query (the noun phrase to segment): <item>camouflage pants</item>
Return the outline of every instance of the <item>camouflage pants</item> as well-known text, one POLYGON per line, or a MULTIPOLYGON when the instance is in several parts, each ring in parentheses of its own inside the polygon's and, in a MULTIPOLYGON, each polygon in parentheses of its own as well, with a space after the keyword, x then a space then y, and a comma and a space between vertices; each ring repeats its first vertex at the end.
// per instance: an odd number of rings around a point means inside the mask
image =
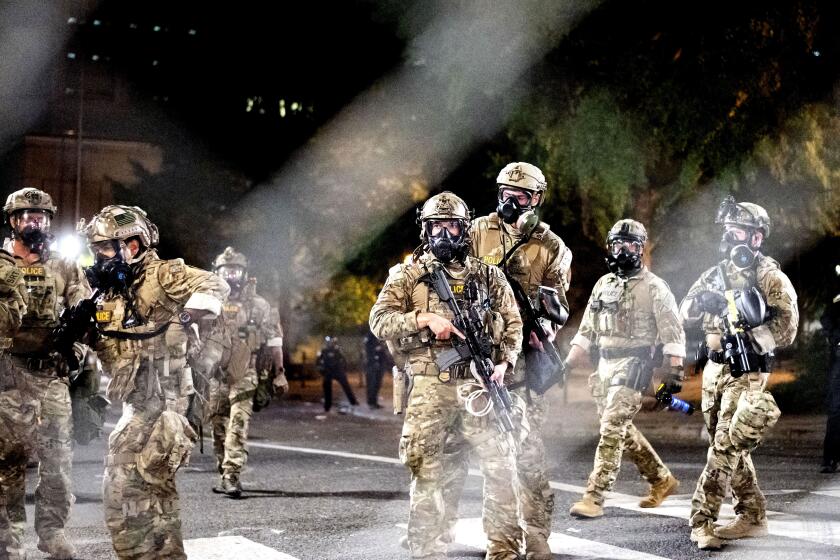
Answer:
POLYGON ((145 446, 155 423, 162 411, 163 406, 159 399, 153 398, 148 402, 136 407, 129 404, 124 405, 123 415, 109 438, 108 456, 103 483, 103 501, 105 521, 111 535, 113 547, 118 558, 122 560, 152 560, 163 558, 178 560, 187 559, 182 543, 179 501, 174 477, 163 484, 150 484, 141 476, 133 459, 145 446))
POLYGON ((32 443, 35 438, 35 429, 40 408, 40 403, 25 392, 18 389, 0 390, 0 560, 24 558, 25 554, 23 542, 23 528, 26 520, 20 516, 20 508, 10 508, 9 506, 18 503, 22 498, 19 494, 19 481, 23 480, 26 468, 27 459, 32 452, 32 443))
POLYGON ((635 416, 641 408, 642 394, 623 385, 610 386, 611 376, 601 376, 596 372, 589 377, 590 387, 597 406, 600 420, 600 438, 596 451, 593 470, 587 480, 586 493, 594 498, 597 503, 603 504, 604 494, 610 490, 614 484, 620 469, 622 456, 626 455, 637 467, 642 477, 650 484, 655 484, 670 475, 669 470, 644 436, 632 423, 635 416))
MULTIPOLYGON (((40 375, 35 375, 22 368, 20 361, 12 357, 10 366, 14 372, 25 380, 27 394, 40 403, 40 413, 35 427, 33 457, 39 461, 38 480, 35 491, 35 529, 39 537, 48 537, 55 531, 63 529, 68 521, 71 507, 75 499, 71 491, 72 449, 71 437, 72 427, 72 410, 68 384, 65 380, 49 375, 49 370, 39 371, 40 375)), ((25 469, 14 469, 5 480, 7 505, 13 539, 22 542, 26 520, 25 503, 25 469)))
POLYGON ((212 422, 214 446, 218 472, 223 476, 235 474, 240 474, 248 458, 247 443, 248 427, 253 411, 253 398, 257 384, 257 372, 251 368, 241 380, 231 385, 225 384, 220 384, 217 399, 214 395, 212 422))
POLYGON ((444 488, 448 474, 444 458, 444 441, 448 433, 456 434, 477 454, 484 479, 484 509, 483 524, 488 540, 486 559, 505 560, 517 558, 521 545, 522 528, 519 521, 519 494, 512 451, 507 440, 500 436, 492 420, 492 414, 480 418, 468 414, 457 396, 457 386, 469 381, 459 380, 443 383, 433 376, 414 376, 399 448, 400 459, 411 471, 410 506, 408 529, 408 543, 413 558, 445 559, 448 537, 445 517, 444 488))
POLYGON ((692 500, 690 523, 691 527, 698 527, 717 520, 722 501, 727 493, 727 488, 731 487, 735 512, 747 519, 754 521, 765 518, 766 500, 758 485, 755 471, 750 453, 736 450, 729 438, 730 424, 741 394, 749 388, 748 375, 734 379, 723 365, 709 361, 703 370, 702 409, 710 440, 706 465, 698 481, 692 500))
MULTIPOLYGON (((521 513, 526 529, 526 535, 540 535, 547 539, 551 531, 551 522, 554 506, 554 495, 548 480, 543 437, 543 427, 549 411, 549 404, 545 396, 531 392, 530 397, 526 394, 527 389, 523 387, 514 391, 525 405, 525 415, 519 417, 517 440, 519 447, 516 457, 516 471, 519 483, 521 513)), ((468 472, 469 464, 469 445, 456 434, 450 432, 447 436, 444 451, 444 497, 446 512, 446 526, 451 530, 458 519, 458 506, 468 472)))

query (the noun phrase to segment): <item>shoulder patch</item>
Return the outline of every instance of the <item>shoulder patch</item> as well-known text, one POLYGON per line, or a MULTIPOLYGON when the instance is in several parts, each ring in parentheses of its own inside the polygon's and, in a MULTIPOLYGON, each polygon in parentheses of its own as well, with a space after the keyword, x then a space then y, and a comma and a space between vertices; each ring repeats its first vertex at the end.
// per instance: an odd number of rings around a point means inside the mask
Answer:
POLYGON ((183 259, 177 258, 166 262, 166 267, 171 274, 181 274, 184 272, 185 266, 183 259))
POLYGON ((6 284, 10 286, 14 286, 18 284, 21 279, 23 275, 21 271, 16 267, 9 267, 4 277, 6 284))

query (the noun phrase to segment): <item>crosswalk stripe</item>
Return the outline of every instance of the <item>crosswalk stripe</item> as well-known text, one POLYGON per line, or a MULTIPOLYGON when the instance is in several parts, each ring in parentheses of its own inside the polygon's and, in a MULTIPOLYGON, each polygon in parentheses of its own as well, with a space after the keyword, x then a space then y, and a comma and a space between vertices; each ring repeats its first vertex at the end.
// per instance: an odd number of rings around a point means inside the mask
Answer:
MULTIPOLYGON (((832 546, 840 546, 840 522, 768 511, 768 529, 771 534, 784 537, 809 541, 832 546)), ((609 501, 604 505, 649 514, 688 519, 690 511, 690 499, 679 501, 670 498, 657 508, 642 508, 638 506, 639 497, 610 491, 606 496, 609 501)), ((250 448, 260 448, 325 456, 329 456, 391 464, 402 464, 398 458, 321 449, 285 445, 264 441, 253 441, 248 444, 250 448)), ((585 489, 581 486, 555 481, 551 481, 549 486, 558 490, 582 495, 585 489)), ((723 504, 719 516, 719 521, 728 521, 736 516, 730 504, 723 504)), ((833 488, 825 491, 812 491, 809 493, 837 497, 839 493, 833 488)), ((481 476, 479 469, 469 469, 469 475, 481 476)))
POLYGON ((246 558, 250 560, 298 560, 297 558, 250 540, 241 536, 219 536, 221 537, 200 538, 184 540, 184 549, 190 560, 227 560, 231 558, 246 558))
MULTIPOLYGON (((560 533, 552 532, 549 537, 548 543, 552 553, 559 554, 566 558, 587 558, 598 559, 609 558, 613 560, 669 560, 664 557, 607 544, 560 533)), ((486 551, 487 541, 481 518, 461 518, 456 522, 454 539, 455 543, 486 551)), ((396 527, 407 528, 406 524, 398 524, 396 527)))

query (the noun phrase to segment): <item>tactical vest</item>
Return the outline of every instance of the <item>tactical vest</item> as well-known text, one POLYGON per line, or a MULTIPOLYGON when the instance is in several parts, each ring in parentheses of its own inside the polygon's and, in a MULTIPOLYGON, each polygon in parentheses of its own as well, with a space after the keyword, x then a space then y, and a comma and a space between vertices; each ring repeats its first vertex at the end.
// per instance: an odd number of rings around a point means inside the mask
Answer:
POLYGON ((49 336, 51 331, 58 323, 58 319, 64 306, 64 296, 66 281, 59 272, 57 259, 50 259, 46 262, 38 262, 34 264, 25 264, 22 259, 15 259, 16 263, 23 275, 26 288, 26 299, 27 311, 22 320, 21 326, 13 341, 11 351, 15 354, 47 354, 50 350, 49 336))
MULTIPOLYGON (((550 230, 547 224, 540 222, 531 235, 531 240, 518 248, 508 259, 505 264, 508 272, 523 288, 530 298, 534 298, 541 281, 545 265, 540 254, 544 249, 541 242, 548 235, 550 230)), ((505 255, 519 239, 503 229, 503 223, 495 214, 479 219, 471 232, 472 245, 473 253, 485 264, 499 266, 505 255)))
POLYGON ((253 353, 258 351, 261 346, 267 342, 264 338, 261 327, 261 323, 263 318, 255 316, 255 307, 252 299, 245 299, 241 301, 231 300, 223 305, 223 314, 226 325, 226 331, 246 344, 249 350, 253 353))
POLYGON ((592 319, 593 329, 598 337, 598 345, 604 348, 627 346, 630 340, 633 346, 653 344, 657 337, 657 325, 650 295, 650 280, 647 271, 641 271, 638 275, 625 282, 613 275, 600 285, 597 293, 593 293, 593 298, 589 309, 592 319))

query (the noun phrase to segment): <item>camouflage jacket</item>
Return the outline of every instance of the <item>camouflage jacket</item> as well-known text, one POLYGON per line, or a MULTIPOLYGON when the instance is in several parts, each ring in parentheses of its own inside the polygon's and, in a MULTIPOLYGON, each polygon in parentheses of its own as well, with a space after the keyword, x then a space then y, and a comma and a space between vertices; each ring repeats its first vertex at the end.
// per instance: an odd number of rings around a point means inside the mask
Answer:
MULTIPOLYGON (((23 276, 25 287, 26 307, 27 311, 23 318, 20 329, 14 337, 10 352, 14 354, 36 354, 47 356, 51 350, 49 338, 52 329, 58 325, 59 316, 65 307, 70 307, 90 296, 91 290, 80 266, 71 260, 51 256, 44 262, 39 260, 31 264, 26 263, 21 257, 14 257, 15 262, 23 276)), ((10 240, 5 246, 9 251, 13 247, 10 240)))
MULTIPOLYGON (((796 293, 789 279, 775 260, 759 253, 755 266, 744 270, 739 270, 727 260, 721 263, 725 268, 729 289, 748 289, 755 286, 765 298, 770 314, 770 319, 763 324, 749 331, 749 337, 758 352, 762 354, 772 351, 776 348, 790 345, 795 338, 798 329, 799 315, 796 293)), ((695 299, 704 290, 722 294, 725 288, 720 272, 720 264, 705 271, 689 290, 680 307, 682 318, 689 323, 700 321, 708 344, 714 351, 721 348, 720 342, 723 326, 720 318, 712 314, 701 312, 695 299)))
POLYGON ((624 279, 612 273, 605 275, 598 280, 591 294, 578 331, 571 343, 588 350, 593 342, 603 349, 633 348, 663 344, 663 354, 680 357, 685 357, 685 336, 674 296, 666 282, 644 267, 636 275, 624 279))
POLYGON ((4 251, 0 249, 0 351, 7 349, 12 343, 12 338, 19 328, 27 310, 26 303, 26 290, 23 274, 17 266, 13 257, 4 251))
POLYGON ((185 308, 205 310, 218 316, 222 311, 222 305, 229 292, 229 286, 213 273, 185 265, 182 259, 161 260, 151 248, 135 267, 135 278, 132 285, 133 296, 132 302, 140 320, 137 326, 123 327, 123 320, 128 310, 124 296, 107 293, 98 299, 96 318, 100 336, 96 349, 106 371, 112 377, 106 392, 107 397, 125 401, 135 388, 134 381, 142 362, 148 365, 148 360, 154 360, 154 371, 166 376, 171 369, 170 358, 175 355, 180 361, 186 354, 186 337, 162 332, 154 336, 150 335, 177 322, 176 316, 185 308), (123 338, 126 333, 131 337, 149 337, 136 340, 123 338))
MULTIPOLYGON (((572 253, 559 236, 550 231, 548 224, 540 222, 528 242, 519 247, 507 261, 507 268, 510 275, 518 281, 530 298, 536 298, 537 290, 540 285, 557 289, 562 304, 568 309, 568 305, 565 294, 570 284, 570 267, 572 259, 572 253)), ((473 255, 487 264, 498 265, 513 245, 521 239, 519 232, 501 220, 496 213, 473 220, 470 235, 473 255)))
POLYGON ((245 342, 253 353, 257 351, 261 346, 278 347, 282 346, 283 333, 278 314, 265 299, 256 294, 254 282, 249 281, 237 299, 231 298, 223 305, 223 315, 225 322, 225 329, 228 336, 237 337, 245 342))
MULTIPOLYGON (((380 339, 390 341, 396 345, 398 350, 406 349, 405 339, 412 339, 410 346, 405 352, 413 374, 436 375, 440 373, 435 363, 438 353, 451 347, 451 341, 436 341, 428 328, 420 330, 417 323, 417 314, 421 312, 432 312, 451 320, 453 316, 446 304, 441 302, 431 286, 422 280, 432 264, 439 263, 431 253, 423 253, 414 263, 396 265, 390 269, 388 278, 371 310, 370 317, 371 332, 380 339), (416 344, 418 340, 426 344, 416 344)), ((443 267, 456 298, 463 294, 465 283, 474 279, 478 283, 481 298, 489 296, 491 313, 485 319, 485 326, 491 333, 494 345, 494 361, 499 362, 506 360, 514 367, 522 344, 522 323, 512 290, 499 269, 486 265, 471 257, 467 257, 465 264, 451 263, 443 267)))

